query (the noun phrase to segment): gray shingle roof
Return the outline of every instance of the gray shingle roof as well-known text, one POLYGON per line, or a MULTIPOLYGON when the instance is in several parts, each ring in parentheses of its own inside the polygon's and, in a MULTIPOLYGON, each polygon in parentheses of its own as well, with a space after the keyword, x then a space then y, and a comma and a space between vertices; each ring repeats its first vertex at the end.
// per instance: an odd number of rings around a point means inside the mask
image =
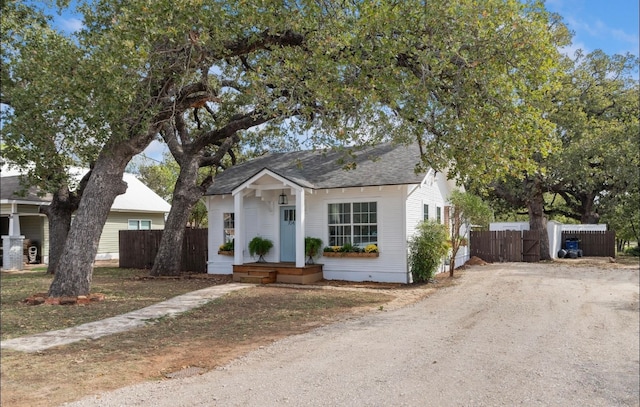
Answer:
POLYGON ((43 196, 39 196, 37 188, 33 187, 29 187, 25 192, 24 196, 20 194, 24 189, 20 182, 20 176, 9 176, 5 177, 0 177, 0 199, 5 200, 14 200, 40 202, 49 202, 53 199, 50 193, 43 196))
POLYGON ((341 151, 320 152, 316 151, 301 151, 269 154, 229 168, 217 176, 206 194, 211 195, 229 194, 237 187, 261 171, 266 169, 305 188, 323 189, 387 185, 417 184, 421 182, 426 174, 416 174, 414 168, 420 161, 418 145, 399 145, 387 143, 364 149, 353 149, 356 165, 355 169, 345 170, 343 165, 354 160, 341 151))

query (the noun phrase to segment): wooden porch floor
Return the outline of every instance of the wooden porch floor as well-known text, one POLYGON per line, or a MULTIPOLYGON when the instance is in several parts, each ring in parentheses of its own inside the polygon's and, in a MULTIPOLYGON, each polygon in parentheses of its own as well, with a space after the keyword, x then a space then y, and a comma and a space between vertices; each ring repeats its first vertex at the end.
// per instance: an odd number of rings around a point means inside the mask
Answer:
POLYGON ((295 263, 291 262, 273 263, 266 262, 264 263, 246 263, 242 265, 233 265, 233 281, 252 283, 263 283, 263 284, 276 282, 280 283, 301 284, 310 284, 319 281, 323 279, 322 264, 305 265, 304 267, 296 267, 295 263))

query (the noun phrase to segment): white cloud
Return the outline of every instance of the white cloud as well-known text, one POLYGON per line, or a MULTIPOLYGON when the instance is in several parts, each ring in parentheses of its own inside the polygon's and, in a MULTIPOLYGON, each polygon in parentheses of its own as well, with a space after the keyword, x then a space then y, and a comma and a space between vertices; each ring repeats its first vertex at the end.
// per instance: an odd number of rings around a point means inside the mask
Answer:
POLYGON ((68 32, 76 32, 82 29, 84 26, 82 21, 76 18, 66 18, 62 17, 58 20, 58 24, 63 31, 68 32))
POLYGON ((164 157, 163 156, 168 150, 166 144, 158 140, 154 140, 144 151, 143 154, 147 157, 157 161, 163 161, 164 157))

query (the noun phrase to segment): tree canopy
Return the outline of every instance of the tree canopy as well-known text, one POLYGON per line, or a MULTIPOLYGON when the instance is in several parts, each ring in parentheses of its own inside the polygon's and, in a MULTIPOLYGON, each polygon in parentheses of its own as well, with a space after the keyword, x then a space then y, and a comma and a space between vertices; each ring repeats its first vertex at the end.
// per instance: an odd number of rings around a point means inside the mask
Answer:
MULTIPOLYGON (((389 139, 399 142, 420 141, 425 165, 463 176, 492 177, 533 168, 532 150, 545 155, 552 150, 550 123, 544 115, 547 94, 556 87, 558 48, 566 39, 564 27, 537 2, 510 0, 402 1, 248 1, 231 4, 226 1, 127 1, 97 0, 80 4, 84 27, 70 39, 56 34, 56 43, 40 44, 42 36, 34 27, 15 24, 15 52, 2 55, 8 86, 2 97, 16 107, 7 112, 6 142, 46 168, 56 154, 39 155, 36 143, 52 143, 67 160, 81 158, 92 165, 50 294, 55 295, 87 294, 91 284, 91 267, 102 227, 114 198, 125 190, 121 175, 130 159, 161 136, 174 147, 172 153, 182 167, 195 168, 204 160, 227 153, 239 131, 256 128, 263 134, 307 136, 308 145, 319 147, 351 144, 366 145, 389 139), (45 127, 29 124, 32 113, 43 124, 53 111, 61 128, 40 132, 45 127), (72 150, 60 150, 59 136, 71 128, 72 150), (31 64, 48 75, 40 77, 17 74, 31 64)), ((187 171, 178 184, 193 189, 193 171, 187 171)), ((18 11, 20 3, 7 2, 18 11)), ((44 18, 39 26, 50 29, 44 18)))

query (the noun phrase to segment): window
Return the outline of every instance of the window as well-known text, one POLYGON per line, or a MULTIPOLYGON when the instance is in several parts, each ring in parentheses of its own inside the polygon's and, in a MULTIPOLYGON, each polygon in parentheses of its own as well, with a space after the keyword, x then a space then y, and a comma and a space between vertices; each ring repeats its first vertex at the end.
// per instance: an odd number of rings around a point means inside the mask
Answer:
POLYGON ((377 202, 359 202, 355 203, 344 203, 328 204, 329 246, 340 246, 350 243, 356 246, 364 247, 369 244, 377 244, 377 202))
POLYGON ((128 220, 128 229, 131 230, 150 230, 151 228, 151 220, 139 220, 132 219, 128 220))
POLYGON ((230 242, 234 240, 235 232, 235 226, 234 213, 223 213, 223 223, 224 243, 230 242))
POLYGON ((426 204, 424 204, 423 207, 423 220, 425 220, 425 221, 429 219, 429 206, 426 204))
POLYGON ((442 223, 442 208, 440 207, 436 207, 436 219, 438 223, 442 223))

